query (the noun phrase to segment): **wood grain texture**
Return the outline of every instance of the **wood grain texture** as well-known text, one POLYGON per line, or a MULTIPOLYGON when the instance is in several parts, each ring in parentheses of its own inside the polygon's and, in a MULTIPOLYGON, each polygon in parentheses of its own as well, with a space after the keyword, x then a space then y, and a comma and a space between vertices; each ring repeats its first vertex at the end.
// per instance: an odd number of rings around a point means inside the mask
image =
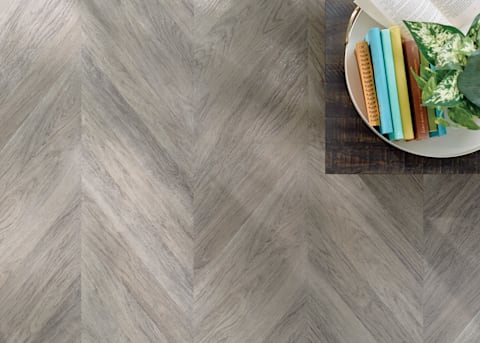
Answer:
MULTIPOLYGON (((324 23, 350 8, 350 3, 326 8, 324 0, 250 0, 240 1, 198 0, 169 1, 165 0, 26 0, 0 3, 0 217, 0 343, 51 342, 297 343, 478 342, 480 335, 480 309, 478 285, 479 176, 362 175, 325 175, 325 156, 328 139, 325 104, 332 89, 323 86, 331 76, 331 37, 324 23)), ((402 171, 416 171, 415 159, 399 158, 398 166, 408 166, 402 171)))
POLYGON ((306 323, 303 316, 306 280, 305 267, 306 249, 303 231, 305 206, 302 191, 307 137, 306 114, 304 101, 306 94, 307 42, 306 9, 303 1, 248 1, 226 2, 220 7, 217 1, 196 2, 195 11, 196 62, 198 67, 195 71, 195 113, 194 220, 195 234, 194 275, 194 342, 301 342, 306 323))
POLYGON ((82 341, 87 342, 190 342, 192 337, 191 322, 193 282, 193 250, 191 164, 192 138, 193 54, 190 28, 185 23, 193 13, 191 4, 183 2, 176 5, 155 1, 128 2, 84 0, 82 8, 82 23, 84 39, 82 50, 82 144, 83 148, 82 171, 82 341))
POLYGON ((0 342, 80 342, 80 230, 79 221, 80 187, 79 158, 80 88, 79 72, 80 28, 76 1, 53 1, 34 0, 26 1, 2 2, 0 22, 0 127, 0 342))
POLYGON ((310 306, 313 315, 312 324, 313 341, 342 342, 422 342, 423 316, 421 303, 422 295, 423 257, 417 247, 421 247, 422 237, 422 178, 405 176, 387 177, 324 176, 311 183, 311 201, 308 237, 309 246, 310 306), (396 194, 390 190, 397 189, 396 194), (409 203, 404 203, 408 197, 409 203))
POLYGON ((355 6, 351 0, 336 0, 327 2, 326 9, 327 13, 326 26, 326 97, 326 142, 325 165, 326 172, 330 174, 358 174, 362 173, 371 174, 398 173, 407 174, 465 174, 480 173, 480 152, 456 158, 442 159, 425 158, 402 152, 386 143, 375 135, 371 131, 359 117, 354 108, 347 91, 344 73, 344 44, 346 27, 350 16, 355 6))
POLYGON ((478 232, 480 225, 479 203, 480 199, 480 179, 477 175, 460 178, 451 176, 430 176, 425 178, 425 248, 424 253, 426 266, 424 288, 425 292, 423 301, 425 321, 424 337, 426 342, 463 342, 474 342, 480 340, 480 328, 478 324, 480 313, 480 290, 478 286, 480 281, 478 261, 480 257, 480 240, 478 232))

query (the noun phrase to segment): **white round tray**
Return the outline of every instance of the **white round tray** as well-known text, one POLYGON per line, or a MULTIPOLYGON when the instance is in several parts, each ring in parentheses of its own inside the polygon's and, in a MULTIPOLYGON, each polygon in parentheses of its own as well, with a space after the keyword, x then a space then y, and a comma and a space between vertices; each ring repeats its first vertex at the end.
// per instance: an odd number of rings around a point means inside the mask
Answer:
POLYGON ((345 53, 345 73, 347 88, 353 103, 357 111, 360 116, 376 135, 389 144, 406 152, 422 156, 438 158, 443 158, 456 157, 475 152, 480 150, 480 131, 473 131, 461 128, 447 128, 447 135, 424 140, 405 142, 407 141, 390 141, 368 124, 364 100, 354 52, 355 44, 364 39, 369 29, 373 27, 381 27, 378 23, 371 18, 362 10, 356 9, 352 17, 347 33, 345 53))

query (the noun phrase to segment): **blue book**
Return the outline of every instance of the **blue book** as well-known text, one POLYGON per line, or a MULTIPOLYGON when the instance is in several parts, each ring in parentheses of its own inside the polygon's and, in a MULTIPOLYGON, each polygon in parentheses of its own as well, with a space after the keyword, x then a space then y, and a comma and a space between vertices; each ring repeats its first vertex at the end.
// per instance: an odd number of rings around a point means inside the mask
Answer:
POLYGON ((381 134, 388 134, 393 133, 393 127, 389 96, 388 92, 388 88, 382 44, 381 36, 379 28, 373 28, 368 31, 365 41, 369 44, 370 48, 374 73, 375 84, 380 114, 380 130, 381 134))
POLYGON ((381 35, 383 52, 388 89, 390 104, 391 113, 393 128, 393 133, 389 134, 389 140, 399 140, 404 138, 398 93, 397 89, 394 63, 391 40, 390 31, 389 29, 381 30, 381 35))
MULTIPOLYGON (((437 128, 438 136, 443 136, 447 134, 447 131, 445 126, 438 124, 437 123, 437 128)), ((437 109, 435 109, 435 113, 437 118, 444 118, 444 112, 437 109)))

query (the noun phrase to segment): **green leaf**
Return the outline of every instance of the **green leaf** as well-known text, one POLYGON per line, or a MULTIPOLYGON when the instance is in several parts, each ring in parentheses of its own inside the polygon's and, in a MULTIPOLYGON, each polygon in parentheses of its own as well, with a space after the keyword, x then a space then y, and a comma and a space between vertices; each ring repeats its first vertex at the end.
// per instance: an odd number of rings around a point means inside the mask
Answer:
POLYGON ((480 106, 480 55, 477 54, 469 58, 466 66, 464 72, 460 76, 458 82, 458 86, 460 90, 468 100, 470 100, 474 105, 480 106))
POLYGON ((436 80, 435 74, 433 74, 427 81, 422 91, 422 102, 424 102, 428 100, 432 95, 437 85, 436 80))
POLYGON ((428 62, 434 65, 436 69, 459 70, 466 62, 466 56, 472 53, 475 49, 472 39, 466 38, 460 30, 455 27, 434 23, 403 21, 409 30, 418 46, 420 51, 424 55, 428 62))
POLYGON ((467 34, 467 36, 471 38, 476 45, 477 49, 478 48, 480 47, 480 14, 477 15, 477 16, 472 23, 472 24, 467 34))
POLYGON ((466 106, 462 103, 460 106, 449 108, 448 112, 448 116, 453 122, 458 124, 466 128, 473 130, 480 130, 480 127, 475 120, 474 116, 466 106))
POLYGON ((430 96, 424 102, 424 106, 453 106, 458 104, 462 101, 463 97, 458 88, 457 83, 460 72, 458 71, 450 71, 443 79, 434 89, 430 96))
POLYGON ((471 113, 475 116, 480 118, 480 107, 476 105, 470 101, 466 98, 464 98, 463 103, 464 105, 468 110, 471 113))
POLYGON ((420 53, 420 77, 424 79, 425 80, 427 80, 435 73, 430 66, 430 64, 422 53, 420 53))
POLYGON ((426 87, 427 81, 420 77, 413 69, 414 68, 410 68, 410 72, 411 72, 419 88, 422 90, 426 87))
POLYGON ((437 125, 441 125, 446 127, 450 127, 451 125, 451 123, 443 118, 437 118, 435 121, 437 125))

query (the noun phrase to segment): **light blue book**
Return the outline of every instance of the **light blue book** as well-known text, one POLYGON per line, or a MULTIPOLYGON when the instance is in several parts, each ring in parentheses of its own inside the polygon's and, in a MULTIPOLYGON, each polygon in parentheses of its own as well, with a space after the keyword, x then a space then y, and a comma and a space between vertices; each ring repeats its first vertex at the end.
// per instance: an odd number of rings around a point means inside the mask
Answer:
POLYGON ((388 135, 390 140, 399 140, 404 138, 400 109, 397 87, 396 82, 394 62, 390 34, 390 29, 381 30, 382 45, 383 51, 388 89, 390 104, 391 113, 393 128, 393 133, 388 135))
POLYGON ((369 44, 371 54, 374 73, 375 84, 380 114, 380 132, 383 134, 389 134, 393 133, 393 127, 389 96, 388 91, 388 87, 383 54, 382 41, 379 28, 373 28, 368 31, 365 41, 369 44))

